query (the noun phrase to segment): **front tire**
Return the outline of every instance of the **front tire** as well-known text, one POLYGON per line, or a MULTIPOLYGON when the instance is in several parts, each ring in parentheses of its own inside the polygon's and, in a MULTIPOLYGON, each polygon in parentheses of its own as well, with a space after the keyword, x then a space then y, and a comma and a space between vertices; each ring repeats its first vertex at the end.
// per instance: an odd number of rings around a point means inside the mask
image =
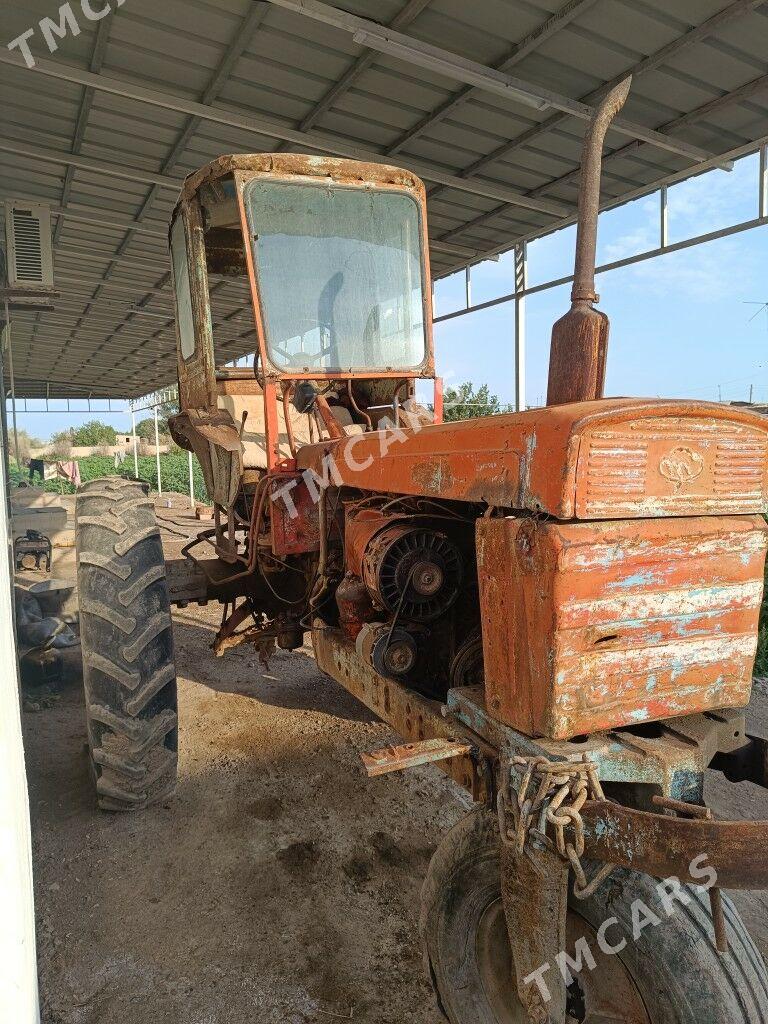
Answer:
MULTIPOLYGON (((707 892, 691 887, 683 887, 690 903, 676 902, 670 917, 662 911, 655 879, 618 869, 591 899, 581 902, 569 897, 567 951, 573 957, 575 941, 584 936, 595 954, 597 968, 578 973, 569 989, 569 1017, 580 1024, 617 1019, 632 1024, 762 1024, 768 1023, 768 980, 764 963, 729 899, 723 897, 730 952, 720 956, 714 944, 707 892), (632 939, 631 907, 638 899, 661 919, 661 923, 643 930, 637 942, 632 939), (619 921, 611 930, 611 941, 618 944, 621 934, 629 940, 619 955, 607 956, 595 944, 597 929, 611 917, 619 921)), ((451 1024, 528 1024, 516 992, 512 959, 501 902, 498 826, 494 815, 474 810, 447 834, 433 857, 422 892, 421 932, 428 964, 441 1009, 451 1024)), ((558 969, 554 963, 549 973, 553 976, 558 969)))
POLYGON ((88 482, 78 493, 76 505, 76 539, 84 686, 90 757, 100 808, 111 811, 140 809, 168 798, 176 786, 178 737, 177 696, 171 616, 163 552, 152 501, 142 483, 116 478, 88 482))

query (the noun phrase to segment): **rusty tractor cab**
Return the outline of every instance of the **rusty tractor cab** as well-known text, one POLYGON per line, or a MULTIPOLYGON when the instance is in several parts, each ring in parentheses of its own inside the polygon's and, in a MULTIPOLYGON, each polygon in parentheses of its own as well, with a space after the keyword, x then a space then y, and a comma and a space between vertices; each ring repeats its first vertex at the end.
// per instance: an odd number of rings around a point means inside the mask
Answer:
MULTIPOLYGON (((210 494, 221 511, 228 510, 264 475, 294 471, 299 449, 314 442, 357 435, 397 421, 399 410, 412 399, 417 378, 434 378, 431 302, 424 187, 413 174, 384 166, 293 155, 225 156, 191 178, 186 184, 171 227, 170 243, 179 313, 179 379, 181 414, 172 425, 176 437, 198 454, 210 494), (211 301, 213 277, 237 280, 251 295, 254 315, 253 330, 240 339, 237 353, 254 352, 254 366, 234 367, 225 354, 217 360, 211 301)), ((232 530, 216 541, 236 547, 232 530)))
POLYGON ((714 820, 704 801, 705 769, 768 786, 768 738, 748 713, 766 547, 768 421, 740 410, 702 402, 602 398, 608 324, 594 305, 594 249, 603 135, 627 93, 624 86, 606 98, 586 137, 573 310, 554 327, 548 407, 484 419, 443 423, 433 358, 425 192, 419 179, 397 168, 309 156, 278 154, 222 157, 187 180, 169 232, 177 311, 180 412, 171 423, 174 437, 200 459, 216 518, 177 562, 164 563, 151 502, 139 481, 109 480, 87 484, 78 497, 78 549, 89 739, 101 807, 136 810, 168 796, 175 782, 177 727, 170 606, 219 600, 224 608, 215 653, 242 643, 296 649, 310 633, 318 665, 402 735, 405 744, 364 756, 370 776, 433 762, 470 793, 478 807, 447 836, 433 859, 423 890, 422 935, 441 1007, 452 1024, 627 1022, 634 1024, 748 1024, 768 1020, 768 984, 762 960, 722 889, 768 886, 768 822, 714 820), (217 292, 235 287, 251 299, 252 317, 217 314, 217 292), (414 401, 419 379, 436 382, 433 413, 414 401))

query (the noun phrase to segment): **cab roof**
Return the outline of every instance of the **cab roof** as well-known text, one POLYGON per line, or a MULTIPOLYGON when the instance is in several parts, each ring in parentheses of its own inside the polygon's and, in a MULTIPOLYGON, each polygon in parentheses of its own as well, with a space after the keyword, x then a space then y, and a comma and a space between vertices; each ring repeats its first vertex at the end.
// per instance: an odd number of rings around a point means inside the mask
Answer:
POLYGON ((419 197, 425 200, 426 194, 423 182, 417 175, 401 168, 385 164, 305 154, 279 153, 257 153, 253 154, 234 154, 221 156, 186 178, 179 201, 187 200, 196 194, 202 186, 227 176, 236 171, 270 174, 277 177, 306 176, 361 183, 368 183, 373 187, 395 185, 418 193, 419 197))

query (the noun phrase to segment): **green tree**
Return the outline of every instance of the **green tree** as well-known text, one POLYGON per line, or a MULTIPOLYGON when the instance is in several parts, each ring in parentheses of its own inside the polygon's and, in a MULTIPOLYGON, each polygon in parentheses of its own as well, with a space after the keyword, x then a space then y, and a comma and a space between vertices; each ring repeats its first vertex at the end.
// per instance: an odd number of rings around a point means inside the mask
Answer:
MULTIPOLYGON (((136 424, 136 433, 139 438, 154 443, 155 433, 154 418, 147 418, 140 421, 136 424)), ((167 433, 167 422, 158 417, 158 427, 160 435, 167 433)))
POLYGON ((444 421, 453 421, 492 415, 497 414, 502 411, 498 397, 489 393, 489 386, 485 384, 476 389, 471 382, 465 382, 456 388, 448 387, 444 395, 444 421))
MULTIPOLYGON (((161 437, 167 437, 170 433, 168 425, 168 419, 172 416, 177 415, 179 411, 177 402, 167 402, 158 406, 158 430, 161 437)), ((151 416, 141 420, 136 425, 136 432, 137 436, 144 440, 154 442, 155 434, 154 413, 151 416)))
POLYGON ((31 454, 31 450, 44 448, 45 444, 39 439, 31 435, 25 429, 18 429, 16 437, 11 428, 9 431, 9 445, 10 461, 15 464, 17 447, 18 445, 18 452, 22 465, 25 465, 31 454))
POLYGON ((112 446, 116 443, 117 435, 115 430, 112 426, 97 420, 92 420, 73 430, 71 436, 71 442, 74 446, 91 447, 106 445, 112 446))

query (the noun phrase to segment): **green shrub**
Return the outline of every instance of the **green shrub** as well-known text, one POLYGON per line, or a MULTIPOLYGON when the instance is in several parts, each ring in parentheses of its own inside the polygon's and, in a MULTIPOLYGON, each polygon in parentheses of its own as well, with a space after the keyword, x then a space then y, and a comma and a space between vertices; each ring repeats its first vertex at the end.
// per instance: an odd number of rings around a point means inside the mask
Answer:
MULTIPOLYGON (((146 418, 136 423, 136 433, 139 438, 154 444, 155 438, 155 425, 154 418, 146 418)), ((158 430, 161 440, 169 435, 169 431, 167 418, 163 417, 158 417, 158 430)))
POLYGON ((80 447, 95 447, 103 445, 113 446, 116 442, 117 434, 113 426, 98 420, 93 420, 85 423, 78 428, 74 428, 54 435, 51 440, 53 444, 67 444, 80 447))
POLYGON ((477 388, 470 382, 465 382, 456 388, 448 387, 444 394, 444 418, 446 422, 495 415, 502 411, 498 397, 491 394, 487 384, 477 388))
MULTIPOLYGON (((172 491, 184 494, 189 493, 188 456, 186 451, 177 449, 168 454, 160 456, 162 491, 172 491)), ((134 462, 132 452, 119 470, 115 470, 113 457, 95 455, 78 459, 82 482, 102 477, 118 475, 129 477, 134 476, 134 462)), ((157 491, 157 465, 155 456, 138 458, 139 477, 149 483, 151 491, 157 491)), ((210 503, 198 460, 193 456, 193 470, 194 492, 197 502, 210 503)), ((47 480, 43 488, 49 493, 73 494, 76 487, 62 479, 47 480)), ((28 472, 12 465, 10 472, 11 487, 28 480, 28 472)))

